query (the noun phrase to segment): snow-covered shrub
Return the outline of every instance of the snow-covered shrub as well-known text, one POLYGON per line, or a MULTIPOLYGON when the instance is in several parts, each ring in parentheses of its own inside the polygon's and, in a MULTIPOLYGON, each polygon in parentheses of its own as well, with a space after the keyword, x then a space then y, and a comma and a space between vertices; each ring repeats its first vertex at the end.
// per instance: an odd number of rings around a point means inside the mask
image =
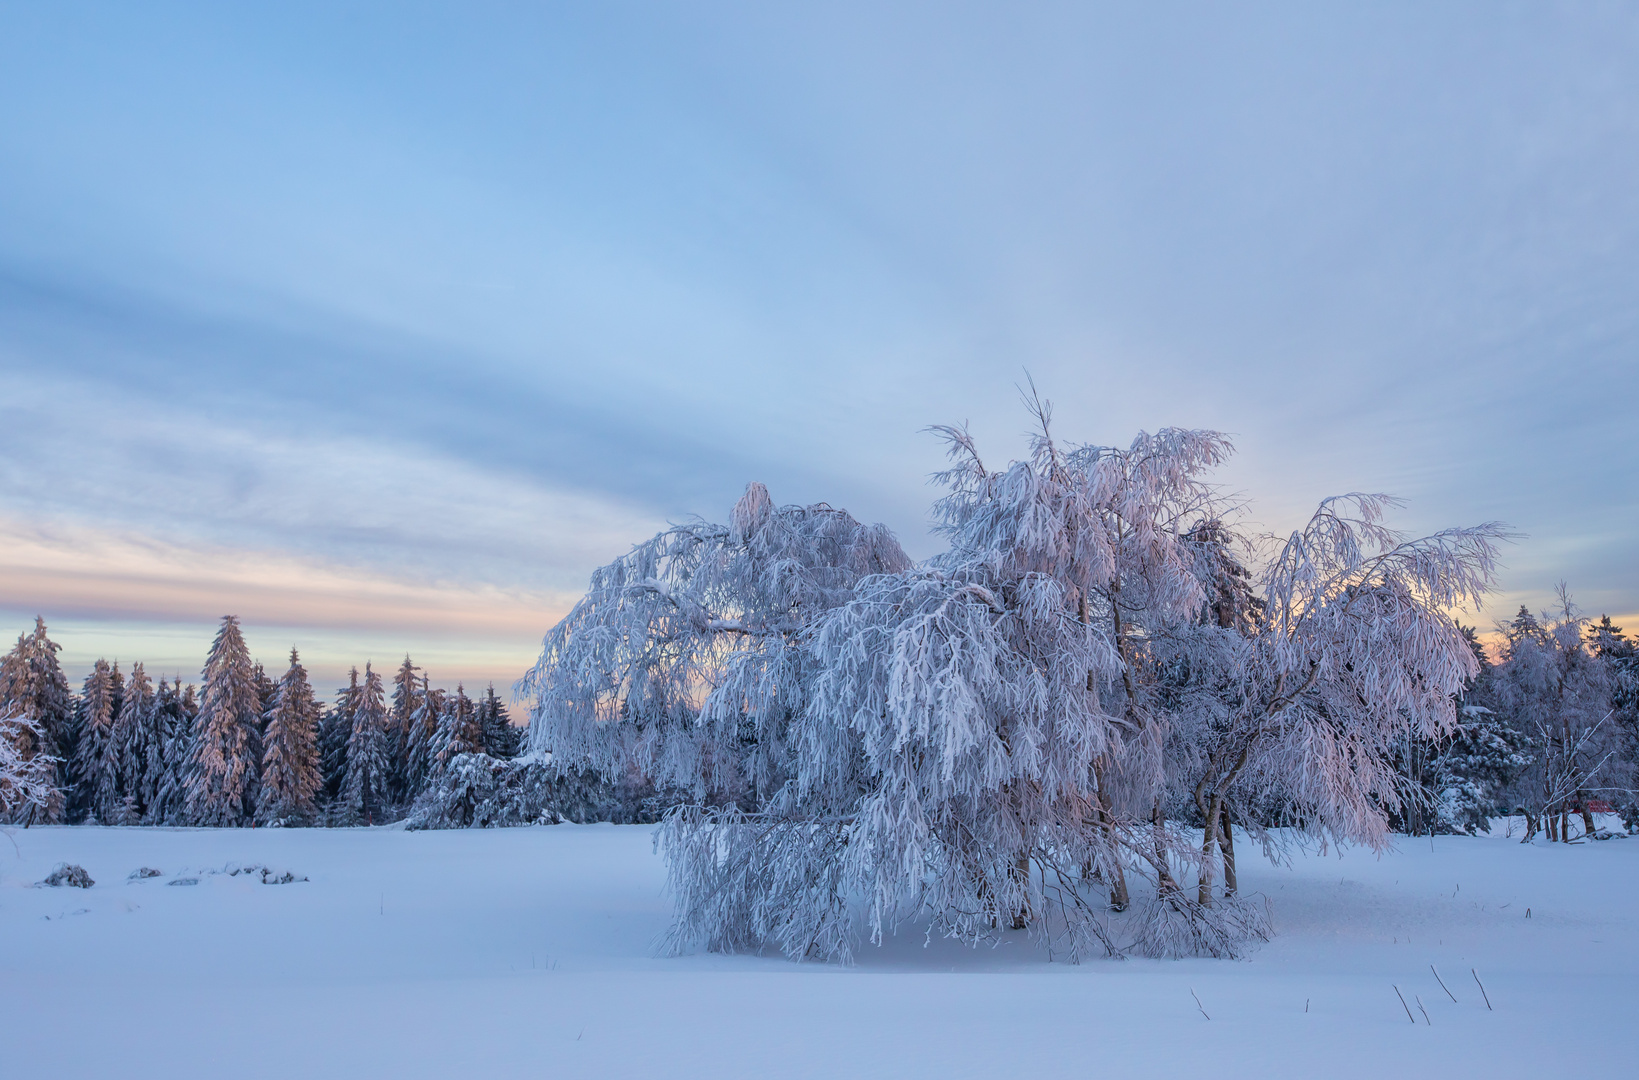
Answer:
POLYGON ((95 883, 86 870, 75 864, 61 863, 39 884, 50 887, 75 887, 84 889, 92 887, 95 883))

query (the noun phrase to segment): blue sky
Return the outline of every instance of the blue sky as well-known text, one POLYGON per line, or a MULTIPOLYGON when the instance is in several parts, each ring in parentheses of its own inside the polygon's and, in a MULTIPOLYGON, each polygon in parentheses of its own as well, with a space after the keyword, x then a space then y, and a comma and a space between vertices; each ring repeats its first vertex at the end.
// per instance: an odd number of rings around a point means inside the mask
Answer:
POLYGON ((916 555, 929 554, 926 475, 939 464, 926 424, 967 420, 995 460, 1023 448, 1015 384, 1030 371, 1068 438, 1113 444, 1169 423, 1231 431, 1241 452, 1222 479, 1249 498, 1255 527, 1288 529, 1323 495, 1385 489, 1409 501, 1399 524, 1414 530, 1500 518, 1522 531, 1485 624, 1567 581, 1585 608, 1639 619, 1634 417, 1639 362, 1639 7, 1595 4, 921 5, 13 4, 0 1, 0 611, 20 628, 40 610, 75 668, 101 653, 194 673, 220 613, 239 613, 264 660, 299 644, 324 679, 365 658, 389 665, 408 648, 442 681, 512 680, 595 567, 671 519, 723 516, 748 479, 764 480, 782 502, 827 501, 893 526, 916 555))

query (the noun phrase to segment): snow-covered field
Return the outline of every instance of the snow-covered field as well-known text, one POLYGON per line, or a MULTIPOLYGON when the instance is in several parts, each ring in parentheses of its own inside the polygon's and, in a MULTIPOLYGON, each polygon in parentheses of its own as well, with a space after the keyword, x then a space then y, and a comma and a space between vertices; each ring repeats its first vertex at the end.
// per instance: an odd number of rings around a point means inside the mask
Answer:
POLYGON ((907 933, 847 970, 753 957, 656 958, 651 949, 669 914, 648 827, 564 826, 482 831, 33 828, 0 839, 0 1076, 649 1077, 1035 1076, 1552 1077, 1633 1075, 1639 1064, 1633 1017, 1639 1002, 1639 839, 1527 847, 1505 838, 1404 841, 1396 854, 1309 855, 1288 870, 1247 859, 1242 883, 1270 898, 1278 936, 1244 962, 1127 960, 1054 965, 1013 934, 999 948, 973 951, 907 933), (65 860, 83 865, 97 881, 92 889, 27 887, 65 860), (307 882, 265 886, 257 874, 198 873, 254 863, 307 876, 307 882), (1495 1008, 1488 1011, 1469 969, 1477 968, 1495 1008), (126 881, 141 866, 163 870, 160 878, 126 881), (1418 1019, 1409 1023, 1393 986, 1397 983, 1418 1019), (1458 999, 1452 1003, 1429 969, 1433 963, 1458 999))

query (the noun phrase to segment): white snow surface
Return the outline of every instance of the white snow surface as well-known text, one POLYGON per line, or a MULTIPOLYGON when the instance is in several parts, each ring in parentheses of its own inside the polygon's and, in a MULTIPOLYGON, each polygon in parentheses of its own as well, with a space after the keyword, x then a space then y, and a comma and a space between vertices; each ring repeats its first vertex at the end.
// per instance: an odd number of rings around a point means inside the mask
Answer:
POLYGON ((1526 847, 1507 837, 1403 840, 1394 854, 1310 854, 1283 868, 1243 855, 1242 888, 1268 896, 1278 936, 1243 961, 1103 961, 1061 965, 1012 932, 998 947, 972 950, 906 930, 850 968, 793 963, 777 957, 654 954, 670 913, 649 827, 561 826, 495 830, 31 828, 0 839, 0 1075, 69 1077, 230 1075, 238 1077, 792 1077, 903 1076, 1532 1077, 1632 1074, 1634 1006, 1639 1003, 1639 839, 1526 847), (63 861, 84 865, 97 883, 90 889, 30 887, 63 861), (259 874, 210 873, 237 864, 292 871, 308 881, 265 886, 259 874), (1488 1011, 1469 969, 1477 969, 1495 1008, 1488 1011), (163 870, 161 877, 127 881, 142 866, 163 870), (1418 1019, 1409 1023, 1394 990, 1396 983, 1418 1019), (1429 969, 1433 963, 1458 1000, 1452 1003, 1429 969))

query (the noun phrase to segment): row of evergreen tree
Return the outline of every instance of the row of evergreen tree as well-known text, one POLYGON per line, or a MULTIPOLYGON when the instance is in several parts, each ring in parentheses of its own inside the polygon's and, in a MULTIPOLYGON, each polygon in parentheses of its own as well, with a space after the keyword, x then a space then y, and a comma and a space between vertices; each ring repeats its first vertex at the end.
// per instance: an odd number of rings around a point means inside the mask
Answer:
POLYGON ((140 662, 124 675, 117 664, 98 659, 76 696, 69 686, 42 618, 0 662, 0 714, 30 719, 25 756, 48 755, 56 761, 57 791, 46 807, 28 806, 22 824, 51 822, 215 826, 383 823, 401 817, 461 753, 511 759, 519 752, 522 736, 492 685, 475 701, 459 685, 453 692, 431 686, 428 677, 407 656, 388 685, 370 663, 353 671, 328 708, 318 700, 295 648, 283 676, 274 681, 249 655, 236 617, 226 616, 215 637, 198 688, 161 677, 156 686, 140 662))
POLYGON ((1596 623, 1581 616, 1562 586, 1559 610, 1536 616, 1523 606, 1503 631, 1495 657, 1490 656, 1466 627, 1480 670, 1464 689, 1460 729, 1444 739, 1408 738, 1396 761, 1403 783, 1401 806, 1393 815, 1397 828, 1409 833, 1486 831, 1493 816, 1518 815, 1525 819, 1526 839, 1543 832, 1552 840, 1567 841, 1597 832, 1596 813, 1608 809, 1621 814, 1629 828, 1639 827, 1639 643, 1605 616, 1596 623))

